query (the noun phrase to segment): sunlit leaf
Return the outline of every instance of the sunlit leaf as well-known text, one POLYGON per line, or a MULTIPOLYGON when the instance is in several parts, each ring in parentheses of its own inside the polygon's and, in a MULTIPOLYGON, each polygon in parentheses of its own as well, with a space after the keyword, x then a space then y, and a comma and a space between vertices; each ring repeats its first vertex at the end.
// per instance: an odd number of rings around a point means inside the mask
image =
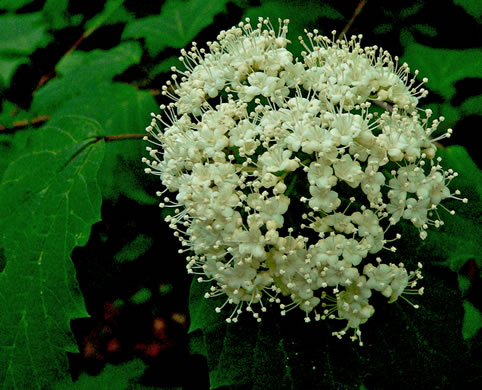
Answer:
POLYGON ((100 219, 101 196, 95 179, 103 157, 104 145, 97 137, 102 134, 102 129, 97 122, 83 117, 65 117, 33 133, 26 148, 7 168, 0 186, 0 240, 5 252, 6 265, 0 276, 0 305, 2 309, 0 317, 0 387, 7 389, 47 389, 58 379, 69 376, 67 352, 77 352, 77 345, 70 331, 70 320, 87 315, 75 275, 75 270, 70 255, 74 247, 85 245, 90 234, 91 225, 100 219))

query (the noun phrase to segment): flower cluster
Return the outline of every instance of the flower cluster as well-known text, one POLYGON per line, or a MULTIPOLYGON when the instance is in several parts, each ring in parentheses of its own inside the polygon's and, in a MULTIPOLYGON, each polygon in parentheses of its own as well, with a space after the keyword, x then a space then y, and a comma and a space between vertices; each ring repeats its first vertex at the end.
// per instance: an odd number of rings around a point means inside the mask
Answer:
POLYGON ((424 240, 428 226, 442 226, 439 209, 449 211, 440 203, 447 198, 460 198, 447 187, 456 174, 453 170, 444 171, 435 155, 435 141, 451 135, 451 129, 436 138, 432 136, 443 118, 430 120, 431 112, 417 107, 419 99, 428 93, 422 86, 427 80, 417 83, 408 66, 379 47, 360 47, 361 36, 340 40, 319 35, 318 31, 307 32, 301 59, 295 58, 288 49, 288 20, 280 21, 276 30, 267 19, 260 18, 254 28, 248 20, 222 33, 204 49, 193 43, 190 51, 182 50, 180 59, 185 69, 172 68, 173 74, 161 92, 172 101, 160 107, 164 114, 153 114, 147 138, 155 146, 147 148, 150 157, 142 159, 148 166, 145 171, 159 176, 165 189, 158 192, 161 207, 173 207, 173 212, 166 219, 187 252, 187 269, 202 282, 212 282, 206 298, 225 294, 226 300, 216 311, 232 305, 226 322, 236 322, 241 313, 249 312, 259 321, 269 302, 278 304, 282 315, 297 307, 304 311, 306 321, 332 318, 348 320, 345 329, 333 333, 340 338, 350 328, 354 329, 353 339, 360 339, 360 326, 375 313, 369 299, 375 290, 392 302, 406 294, 423 294, 423 288, 417 287, 422 265, 409 272, 403 265, 384 262, 378 252, 397 250, 391 243, 401 237, 390 228, 402 219, 410 220, 424 240))

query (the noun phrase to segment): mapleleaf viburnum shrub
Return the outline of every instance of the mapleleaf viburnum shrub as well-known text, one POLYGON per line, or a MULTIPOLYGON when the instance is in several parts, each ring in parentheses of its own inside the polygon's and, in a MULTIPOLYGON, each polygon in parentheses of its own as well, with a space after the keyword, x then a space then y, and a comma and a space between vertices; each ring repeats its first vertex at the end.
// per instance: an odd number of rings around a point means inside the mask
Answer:
POLYGON ((213 283, 205 298, 226 295, 226 300, 216 311, 228 310, 226 322, 237 322, 239 315, 246 311, 259 321, 269 302, 278 304, 282 315, 295 308, 305 311, 305 320, 343 319, 347 325, 333 335, 340 337, 353 327, 352 340, 361 340, 360 326, 375 313, 369 299, 375 291, 393 302, 406 294, 423 294, 423 287, 418 286, 422 265, 408 271, 403 265, 384 262, 384 251, 396 251, 393 243, 402 236, 392 228, 402 219, 410 221, 424 240, 429 226, 440 227, 443 223, 439 211, 452 213, 440 203, 447 198, 459 199, 459 191, 450 192, 448 185, 457 174, 451 170, 444 171, 435 155, 437 140, 451 135, 451 129, 437 138, 430 137, 444 118, 430 120, 431 111, 418 108, 419 99, 428 93, 422 86, 427 80, 417 83, 408 66, 377 46, 361 48, 361 35, 340 41, 319 35, 317 30, 299 39, 305 50, 300 61, 288 49, 288 20, 280 21, 277 32, 268 19, 261 18, 254 29, 249 20, 219 34, 216 42, 208 42, 206 50, 193 43, 190 51, 182 50, 180 59, 186 70, 173 68, 172 80, 163 87, 163 94, 173 100, 169 105, 160 105, 164 115, 153 114, 146 138, 157 148, 148 147, 147 172, 159 176, 165 189, 157 193, 162 199, 160 206, 176 209, 166 219, 187 252, 188 272, 199 276, 198 281, 213 283), (175 194, 175 199, 166 196, 166 191, 175 194))

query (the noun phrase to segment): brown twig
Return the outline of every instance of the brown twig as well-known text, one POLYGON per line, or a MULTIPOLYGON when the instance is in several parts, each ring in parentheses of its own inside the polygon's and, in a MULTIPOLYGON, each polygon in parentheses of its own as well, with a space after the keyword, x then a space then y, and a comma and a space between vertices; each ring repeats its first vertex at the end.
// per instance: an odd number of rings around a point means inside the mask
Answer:
POLYGON ((377 100, 371 100, 373 103, 389 112, 393 112, 393 106, 383 101, 377 100))
MULTIPOLYGON (((0 134, 8 134, 13 133, 19 130, 23 130, 28 128, 29 126, 43 124, 51 118, 47 115, 43 115, 34 118, 31 120, 22 120, 14 122, 11 127, 7 127, 0 124, 0 134)), ((103 136, 99 136, 96 140, 103 140, 107 142, 126 140, 142 139, 146 136, 151 138, 151 135, 147 133, 143 134, 133 133, 123 134, 103 136)))
POLYGON ((354 22, 357 16, 359 15, 366 4, 368 0, 361 0, 358 4, 351 18, 340 33, 339 34, 337 38, 338 39, 342 39, 349 30, 354 22))
MULTIPOLYGON (((59 60, 68 56, 74 51, 75 51, 80 44, 103 24, 109 15, 105 15, 104 17, 99 19, 95 24, 85 31, 82 34, 77 40, 59 59, 59 60)), ((32 95, 37 91, 51 79, 55 76, 55 64, 54 68, 48 74, 42 75, 36 86, 32 91, 32 95)), ((14 115, 17 109, 16 109, 11 113, 14 115)), ((112 9, 111 12, 112 12, 116 9, 112 9)))
POLYGON ((106 142, 118 141, 125 140, 141 139, 145 137, 150 137, 150 135, 146 133, 147 134, 139 134, 134 133, 130 134, 124 134, 114 135, 99 137, 99 139, 103 139, 106 142))
POLYGON ((0 124, 0 134, 12 133, 18 130, 21 130, 26 128, 31 125, 38 125, 43 123, 49 120, 50 119, 49 115, 42 115, 34 118, 30 120, 21 120, 13 122, 13 124, 9 127, 0 124))
MULTIPOLYGON (((55 74, 55 68, 45 75, 42 75, 37 85, 32 92, 32 95, 51 79, 52 79, 55 74)), ((61 58, 67 57, 69 55, 73 52, 88 35, 84 32, 76 42, 63 54, 61 58)))

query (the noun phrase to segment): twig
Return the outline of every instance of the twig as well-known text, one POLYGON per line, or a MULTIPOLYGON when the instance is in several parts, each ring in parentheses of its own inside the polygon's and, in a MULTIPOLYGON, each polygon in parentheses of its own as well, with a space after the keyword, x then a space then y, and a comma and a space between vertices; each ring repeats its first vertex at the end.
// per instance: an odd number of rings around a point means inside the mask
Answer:
MULTIPOLYGON (((47 115, 43 115, 32 119, 33 120, 22 120, 14 122, 11 127, 7 127, 0 124, 0 134, 10 134, 15 132, 19 130, 23 130, 27 129, 31 125, 36 125, 43 124, 51 118, 47 115)), ((105 136, 101 136, 97 137, 97 141, 102 140, 108 142, 126 140, 142 139, 146 136, 151 138, 151 135, 147 133, 143 134, 133 133, 123 134, 105 136)))
POLYGON ((26 129, 28 126, 33 125, 38 125, 43 123, 49 120, 51 116, 47 115, 42 115, 34 118, 30 120, 22 120, 16 121, 9 127, 0 124, 0 134, 5 134, 12 133, 18 130, 26 129))
MULTIPOLYGON (((90 28, 83 32, 81 36, 77 40, 60 58, 59 60, 70 55, 81 43, 101 26, 122 3, 122 1, 119 1, 116 6, 112 7, 112 9, 102 17, 98 19, 96 23, 91 26, 90 28)), ((48 74, 41 76, 41 77, 37 85, 32 92, 32 95, 41 87, 47 83, 55 74, 55 65, 53 69, 48 74)), ((11 114, 15 114, 16 110, 11 114)))
POLYGON ((361 0, 358 4, 351 18, 340 33, 339 34, 337 38, 337 39, 341 40, 349 30, 351 27, 357 16, 359 15, 363 8, 366 4, 368 0, 361 0))
POLYGON ((114 135, 99 137, 99 140, 102 139, 106 142, 108 142, 126 140, 141 139, 145 137, 145 136, 149 137, 151 136, 147 133, 143 134, 137 134, 134 133, 130 134, 124 134, 114 135))
POLYGON ((373 103, 389 112, 393 112, 393 107, 389 104, 385 102, 378 100, 371 100, 373 103))
MULTIPOLYGON (((32 92, 32 95, 36 92, 45 84, 51 79, 52 79, 55 74, 55 66, 50 72, 45 75, 42 75, 37 85, 32 92)), ((73 52, 88 35, 84 32, 76 42, 63 54, 61 58, 67 57, 69 55, 73 52)))

